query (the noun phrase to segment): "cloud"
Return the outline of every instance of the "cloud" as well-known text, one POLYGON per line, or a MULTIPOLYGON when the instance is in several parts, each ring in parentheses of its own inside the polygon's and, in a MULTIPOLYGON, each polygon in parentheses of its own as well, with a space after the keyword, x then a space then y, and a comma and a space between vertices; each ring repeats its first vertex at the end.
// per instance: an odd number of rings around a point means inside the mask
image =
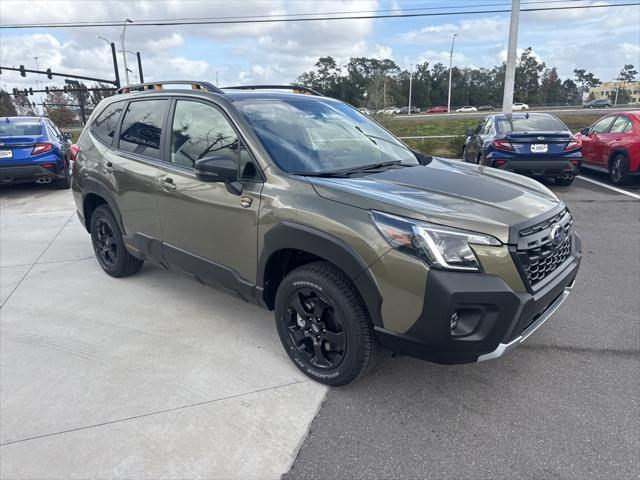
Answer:
POLYGON ((442 43, 450 43, 454 34, 459 35, 455 42, 493 41, 497 39, 503 39, 505 36, 505 29, 508 29, 509 22, 505 19, 495 18, 479 18, 465 20, 455 23, 447 23, 439 25, 432 25, 398 35, 397 40, 400 43, 427 43, 431 44, 442 43))

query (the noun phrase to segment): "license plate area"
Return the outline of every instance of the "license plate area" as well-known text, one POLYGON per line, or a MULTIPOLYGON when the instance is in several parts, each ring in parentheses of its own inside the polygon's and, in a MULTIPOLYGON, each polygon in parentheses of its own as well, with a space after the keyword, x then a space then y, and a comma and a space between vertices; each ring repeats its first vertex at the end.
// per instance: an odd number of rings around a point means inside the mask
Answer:
POLYGON ((0 159, 9 159, 13 158, 13 154, 12 150, 0 150, 0 159))
POLYGON ((530 149, 531 153, 547 153, 548 151, 548 145, 546 144, 531 144, 531 145, 530 149))

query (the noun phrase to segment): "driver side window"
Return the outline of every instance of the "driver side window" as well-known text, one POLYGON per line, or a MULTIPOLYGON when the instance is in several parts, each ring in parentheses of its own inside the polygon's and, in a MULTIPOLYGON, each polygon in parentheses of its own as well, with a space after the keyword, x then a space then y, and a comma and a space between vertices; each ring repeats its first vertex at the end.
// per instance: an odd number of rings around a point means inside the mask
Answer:
POLYGON ((589 132, 591 134, 597 133, 595 134, 605 133, 609 131, 609 128, 614 118, 615 117, 605 117, 594 124, 591 128, 589 132))

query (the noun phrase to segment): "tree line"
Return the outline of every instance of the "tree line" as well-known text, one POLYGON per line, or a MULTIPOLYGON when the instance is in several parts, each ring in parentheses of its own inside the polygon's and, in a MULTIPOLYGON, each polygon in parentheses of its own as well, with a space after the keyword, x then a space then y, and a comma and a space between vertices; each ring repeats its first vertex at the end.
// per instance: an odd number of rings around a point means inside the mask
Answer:
MULTIPOLYGON (((377 110, 390 106, 406 106, 408 102, 410 72, 401 68, 392 60, 361 57, 352 58, 345 64, 339 65, 331 56, 319 58, 313 69, 300 75, 296 83, 317 90, 326 95, 338 98, 358 107, 365 107, 377 110)), ((573 78, 561 79, 556 67, 550 67, 536 58, 530 47, 522 52, 516 67, 514 101, 527 103, 531 105, 576 105, 582 103, 585 92, 602 82, 593 74, 585 69, 575 69, 573 78)), ((451 106, 474 105, 501 105, 506 65, 502 64, 491 68, 452 68, 452 85, 451 106)), ((412 82, 412 105, 422 108, 447 105, 449 74, 449 68, 441 63, 431 65, 428 61, 415 66, 412 82)), ((634 82, 638 73, 633 65, 628 64, 623 67, 618 78, 621 82, 634 82)), ((631 93, 623 84, 618 93, 618 104, 629 102, 631 93)))

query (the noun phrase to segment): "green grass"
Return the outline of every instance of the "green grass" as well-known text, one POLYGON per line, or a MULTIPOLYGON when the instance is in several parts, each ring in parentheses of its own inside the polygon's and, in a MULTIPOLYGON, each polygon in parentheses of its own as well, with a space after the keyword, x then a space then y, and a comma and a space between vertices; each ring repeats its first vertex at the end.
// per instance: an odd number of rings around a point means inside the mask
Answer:
MULTIPOLYGON (((445 139, 417 139, 405 140, 409 145, 421 152, 433 155, 459 159, 462 153, 462 147, 464 143, 464 136, 467 129, 476 127, 481 120, 480 117, 458 119, 436 118, 428 118, 411 120, 396 118, 382 118, 381 123, 396 135, 400 137, 443 135, 459 135, 460 137, 445 139)), ((595 122, 602 114, 587 112, 573 115, 557 115, 571 131, 575 132, 595 122)))

